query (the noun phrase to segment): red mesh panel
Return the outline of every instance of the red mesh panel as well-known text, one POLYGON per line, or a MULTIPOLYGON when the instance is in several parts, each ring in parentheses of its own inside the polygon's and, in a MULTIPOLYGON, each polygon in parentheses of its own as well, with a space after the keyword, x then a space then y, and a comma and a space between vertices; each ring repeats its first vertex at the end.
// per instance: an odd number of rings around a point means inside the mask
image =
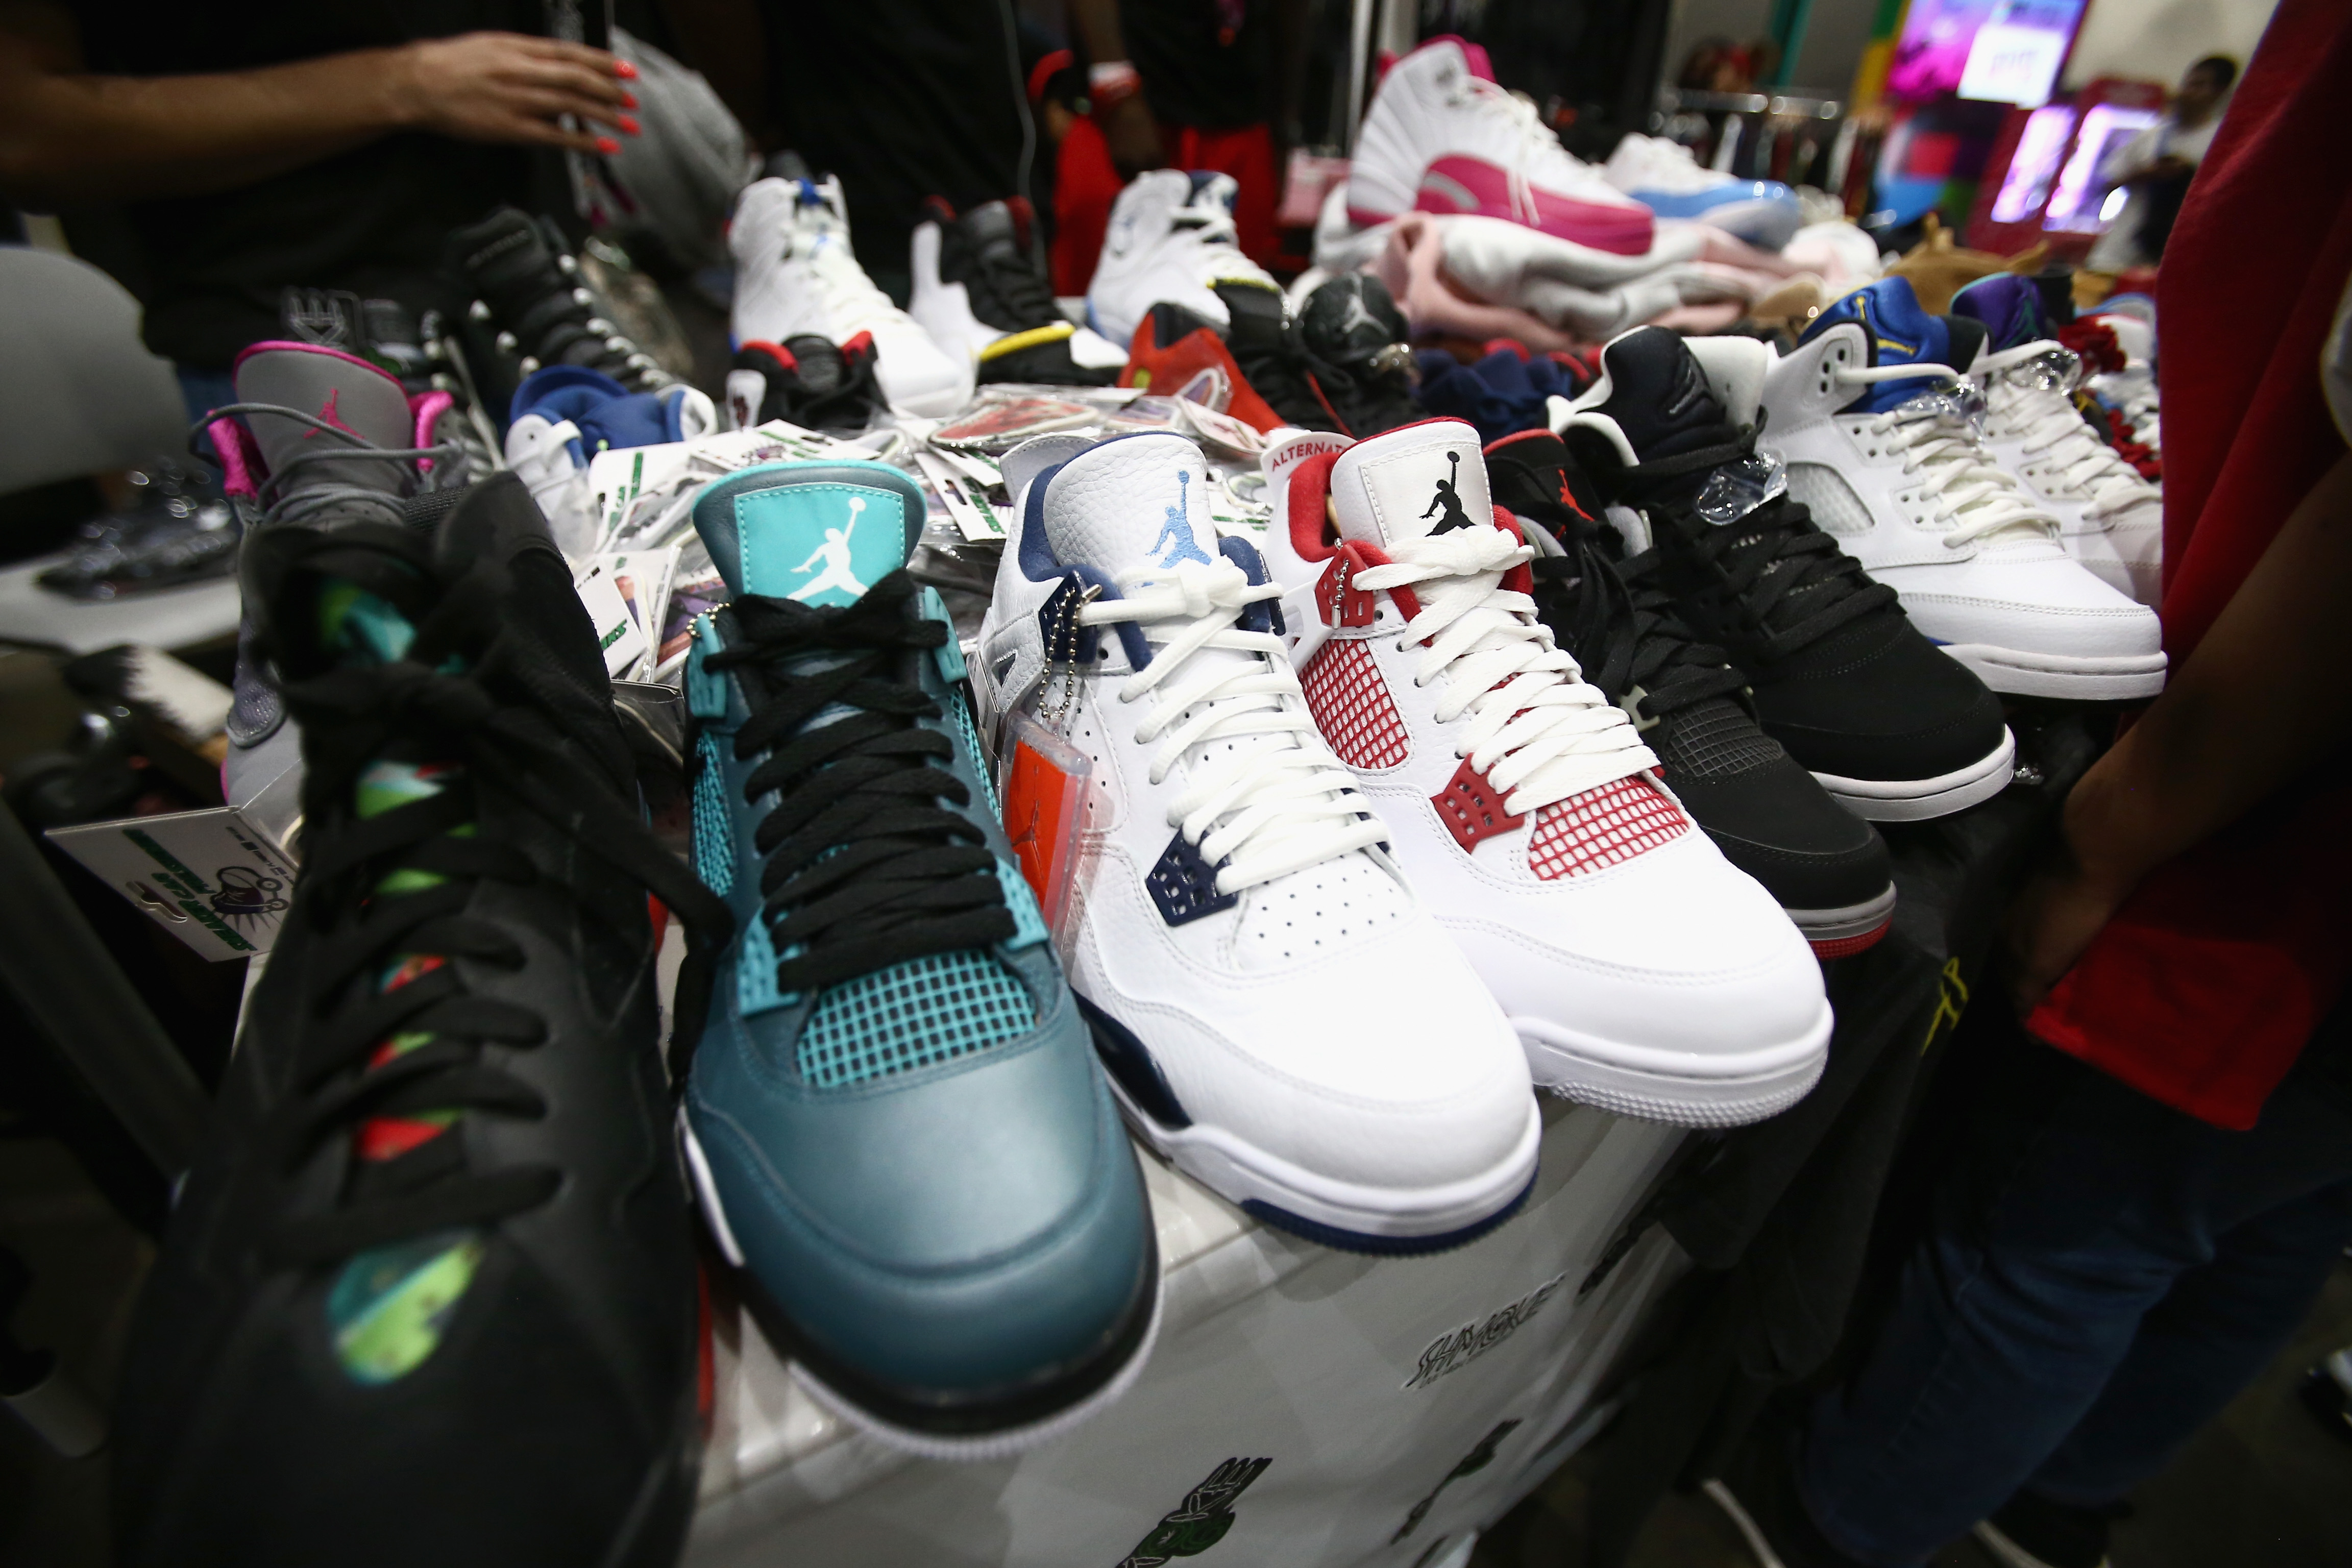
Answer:
POLYGON ((1337 755, 1351 766, 1371 769, 1393 767, 1409 755, 1409 736, 1372 652, 1362 640, 1333 639, 1313 655, 1300 678, 1312 717, 1337 755))
POLYGON ((1675 839, 1691 828, 1684 813, 1643 777, 1630 776, 1541 808, 1529 847, 1529 867, 1539 879, 1553 879, 1605 868, 1675 839))
POLYGON ((1487 837, 1510 831, 1525 822, 1525 816, 1507 814, 1501 797, 1491 792, 1486 775, 1474 770, 1465 757, 1448 784, 1433 799, 1444 821, 1465 851, 1474 851, 1477 843, 1487 837))

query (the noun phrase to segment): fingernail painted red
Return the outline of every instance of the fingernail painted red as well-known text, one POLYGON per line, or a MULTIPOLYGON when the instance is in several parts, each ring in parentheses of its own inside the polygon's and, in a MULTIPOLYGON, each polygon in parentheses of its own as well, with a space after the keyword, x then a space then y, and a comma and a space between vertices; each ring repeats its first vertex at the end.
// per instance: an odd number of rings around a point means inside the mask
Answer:
POLYGON ((625 59, 616 59, 614 66, 615 76, 625 79, 630 79, 637 77, 638 71, 633 63, 625 59))
POLYGON ((634 110, 639 106, 634 95, 625 91, 622 98, 622 107, 634 110))
POLYGON ((609 138, 599 138, 597 142, 598 152, 607 155, 617 154, 621 149, 618 142, 609 138))
POLYGON ((626 134, 634 136, 639 134, 641 130, 640 124, 634 117, 624 115, 618 118, 619 128, 626 134))

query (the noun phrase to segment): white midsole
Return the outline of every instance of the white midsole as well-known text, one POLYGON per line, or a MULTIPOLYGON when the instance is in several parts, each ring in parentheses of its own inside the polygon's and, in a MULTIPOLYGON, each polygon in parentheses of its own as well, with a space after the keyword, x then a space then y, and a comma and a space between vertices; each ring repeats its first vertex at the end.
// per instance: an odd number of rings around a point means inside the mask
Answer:
POLYGON ((1255 1146, 1223 1129, 1198 1124, 1178 1129, 1164 1129, 1134 1106, 1116 1079, 1106 1074, 1121 1110, 1147 1144, 1181 1171, 1236 1205, 1255 1199, 1314 1223, 1359 1235, 1398 1237, 1441 1236, 1473 1226, 1507 1207, 1528 1185, 1536 1169, 1542 1129, 1539 1106, 1532 1097, 1528 1100, 1526 1122, 1510 1153, 1492 1170, 1461 1181, 1423 1189, 1375 1188, 1316 1174, 1255 1146))
POLYGON ((1676 1125, 1716 1127, 1738 1125, 1775 1114, 1809 1092, 1822 1070, 1834 1018, 1825 999, 1817 1017, 1798 1038, 1737 1053, 1703 1052, 1634 1046, 1600 1039, 1539 1018, 1513 1016, 1538 1084, 1574 1099, 1614 1112, 1676 1125))
POLYGON ((2165 653, 2088 657, 2063 656, 1978 644, 1949 644, 1941 650, 1975 671, 1992 690, 2008 694, 2076 700, 2121 700, 2157 696, 2163 689, 2168 665, 2165 653))
POLYGON ((1864 902, 1841 909, 1784 910, 1810 941, 1832 941, 1864 934, 1884 925, 1890 917, 1896 902, 1896 890, 1891 883, 1880 895, 1864 902))
POLYGON ((1999 746, 1984 759, 1945 774, 1919 780, 1888 781, 1854 779, 1817 772, 1812 775, 1839 804, 1868 821, 1916 821, 1947 816, 1990 798, 2008 785, 2013 771, 2015 750, 2014 735, 2005 728, 1999 746))

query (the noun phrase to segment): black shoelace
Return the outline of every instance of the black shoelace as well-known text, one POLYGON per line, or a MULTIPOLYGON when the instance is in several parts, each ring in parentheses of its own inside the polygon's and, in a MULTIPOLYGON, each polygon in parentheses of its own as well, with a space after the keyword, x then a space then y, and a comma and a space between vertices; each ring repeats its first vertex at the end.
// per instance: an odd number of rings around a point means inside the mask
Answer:
MULTIPOLYGON (((377 988, 385 967, 401 954, 425 953, 506 968, 525 963, 523 947, 496 922, 468 912, 478 883, 532 884, 542 873, 514 845, 451 831, 477 819, 476 787, 493 782, 541 812, 589 853, 642 884, 684 921, 691 948, 677 987, 676 1030, 688 1039, 699 1031, 712 958, 732 930, 730 912, 606 786, 588 777, 535 694, 570 682, 540 648, 506 632, 499 612, 510 583, 504 567, 484 559, 436 591, 427 540, 408 530, 358 521, 287 547, 289 569, 346 579, 401 607, 417 629, 406 658, 373 667, 328 669, 284 687, 306 740, 306 851, 292 918, 317 935, 294 1090, 274 1114, 270 1133, 289 1173, 331 1138, 350 1135, 367 1119, 460 1111, 533 1120, 549 1110, 533 1088, 484 1058, 484 1044, 533 1049, 548 1042, 546 1021, 520 1004, 470 994, 458 963, 447 961, 389 991, 377 988), (362 769, 386 756, 451 762, 460 770, 438 793, 363 818, 352 806, 362 769), (393 894, 377 890, 386 876, 404 869, 443 878, 438 885, 393 894), (387 1037, 428 1033, 430 1041, 371 1067, 387 1037)), ((360 1163, 337 1208, 281 1222, 266 1245, 278 1264, 314 1264, 447 1227, 490 1223, 546 1203, 562 1183, 562 1172, 540 1163, 471 1170, 459 1138, 444 1134, 391 1160, 360 1163)))
POLYGON ((1694 566, 1680 585, 1717 628, 1735 624, 1744 632, 1742 653, 1765 663, 1785 658, 1854 619, 1895 604, 1895 590, 1868 578, 1861 565, 1812 522, 1808 507, 1781 494, 1727 524, 1714 524, 1695 510, 1696 477, 1753 455, 1757 431, 1751 427, 1716 446, 1620 469, 1628 500, 1664 523, 1650 553, 1667 556, 1667 567, 1694 566))
POLYGON ((738 760, 761 759, 742 786, 744 800, 775 799, 755 830, 763 910, 779 959, 777 984, 786 993, 805 993, 925 955, 991 946, 1015 931, 982 826, 940 803, 969 806, 971 791, 941 763, 954 751, 948 736, 919 722, 946 717, 916 674, 949 635, 943 624, 912 613, 919 585, 901 569, 884 577, 852 605, 822 608, 764 596, 739 598, 731 607, 734 638, 705 668, 739 672, 752 710, 733 745, 738 760), (811 724, 836 706, 849 712, 811 724))
POLYGON ((793 372, 782 400, 785 419, 804 428, 824 431, 863 432, 885 402, 877 379, 878 348, 869 341, 857 353, 833 349, 840 363, 840 373, 814 390, 801 371, 793 372))
POLYGON ((1653 572, 1655 552, 1621 567, 1603 552, 1590 523, 1571 519, 1565 508, 1554 508, 1536 521, 1549 524, 1570 553, 1538 557, 1530 564, 1538 584, 1561 584, 1556 592, 1538 588, 1538 605, 1561 645, 1577 659, 1587 679, 1617 702, 1639 687, 1641 712, 1647 717, 1659 718, 1713 698, 1737 695, 1746 685, 1722 649, 1700 641, 1653 572))

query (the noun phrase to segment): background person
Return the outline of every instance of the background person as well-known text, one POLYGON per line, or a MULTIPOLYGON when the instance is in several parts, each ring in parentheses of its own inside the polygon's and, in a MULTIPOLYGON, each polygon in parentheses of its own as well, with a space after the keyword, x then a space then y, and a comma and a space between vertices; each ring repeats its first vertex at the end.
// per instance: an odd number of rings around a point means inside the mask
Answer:
POLYGON ((2101 184, 2127 192, 2125 206, 2093 247, 2086 264, 2093 270, 2116 274, 2133 267, 2155 267, 2160 258, 2197 165, 2203 159, 2220 125, 2222 107, 2239 71, 2235 61, 2219 55, 2207 57, 2188 68, 2163 117, 2107 155, 2097 171, 2101 184))

